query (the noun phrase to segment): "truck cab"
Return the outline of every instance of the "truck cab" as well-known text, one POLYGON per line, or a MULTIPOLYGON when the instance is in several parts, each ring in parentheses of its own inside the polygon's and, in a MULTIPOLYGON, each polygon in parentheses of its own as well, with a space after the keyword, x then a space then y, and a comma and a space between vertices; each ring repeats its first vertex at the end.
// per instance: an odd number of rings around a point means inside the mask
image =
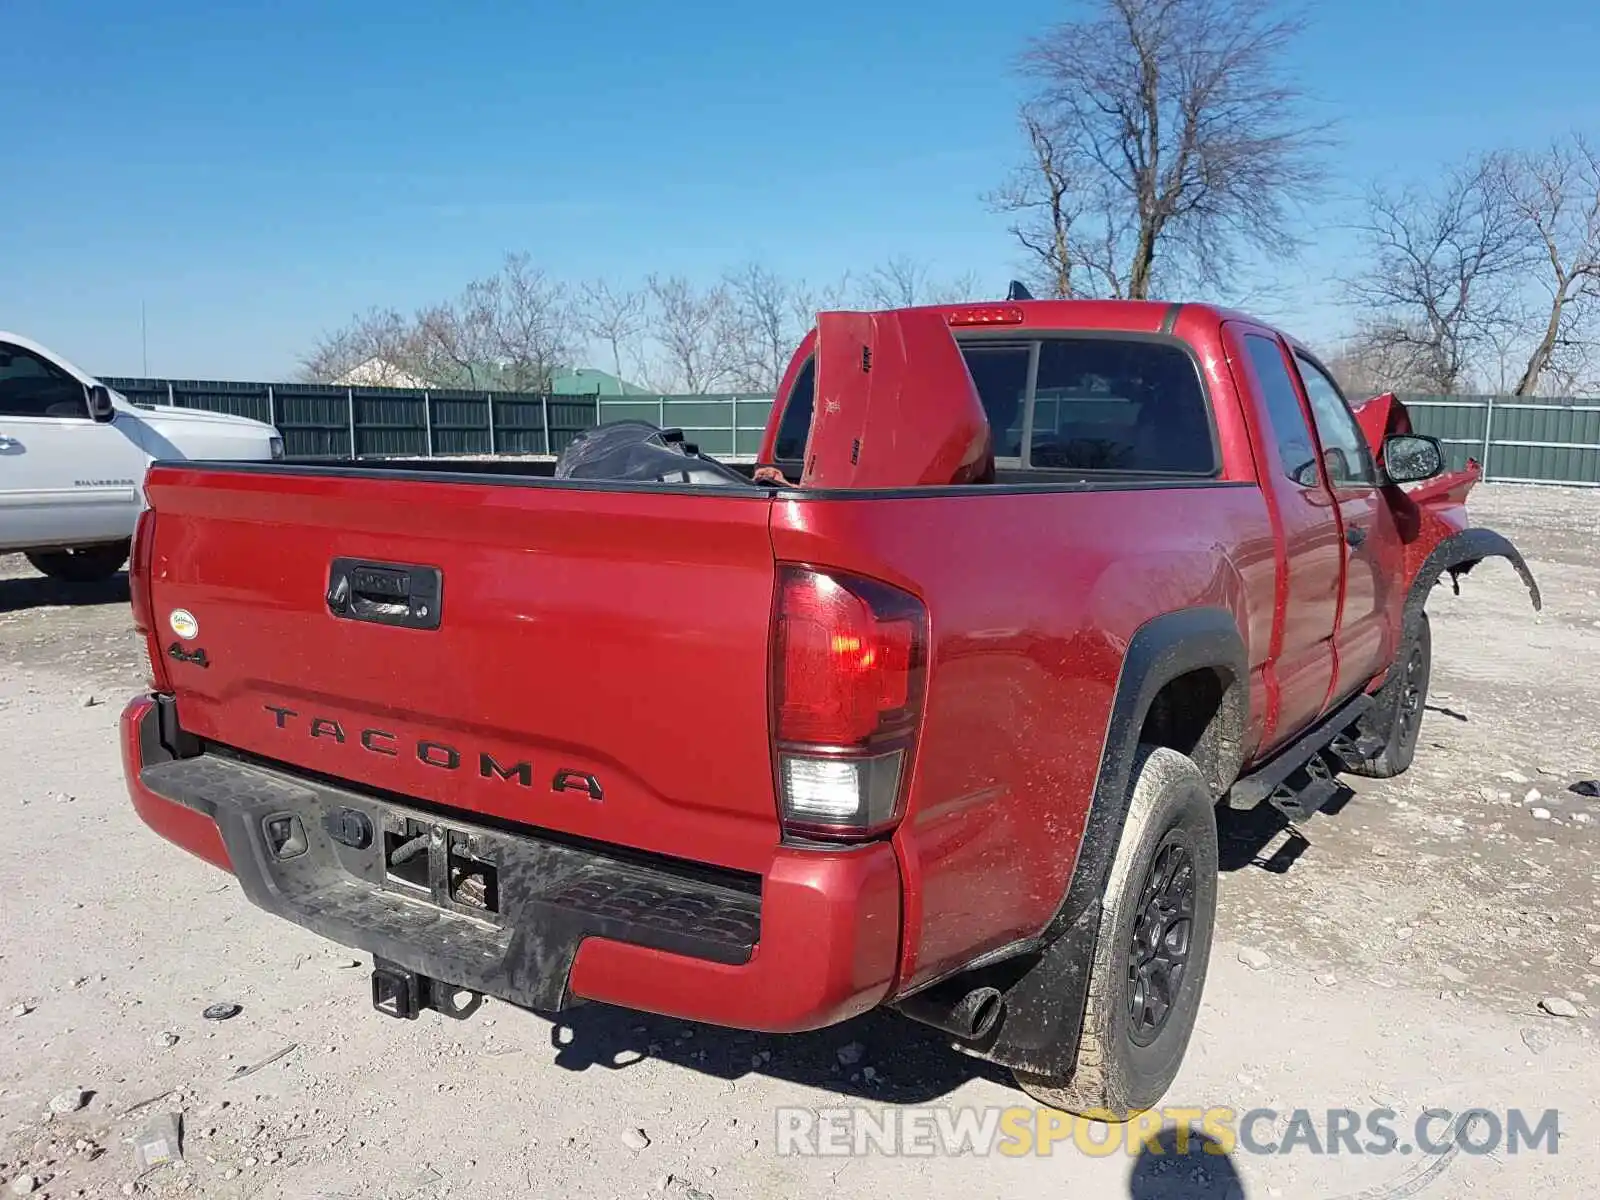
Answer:
POLYGON ((111 576, 127 559, 131 535, 143 501, 140 486, 149 463, 155 459, 264 460, 283 457, 283 443, 274 427, 241 417, 168 406, 140 408, 60 356, 19 335, 0 331, 0 552, 24 552, 37 569, 63 581, 85 583, 111 576))

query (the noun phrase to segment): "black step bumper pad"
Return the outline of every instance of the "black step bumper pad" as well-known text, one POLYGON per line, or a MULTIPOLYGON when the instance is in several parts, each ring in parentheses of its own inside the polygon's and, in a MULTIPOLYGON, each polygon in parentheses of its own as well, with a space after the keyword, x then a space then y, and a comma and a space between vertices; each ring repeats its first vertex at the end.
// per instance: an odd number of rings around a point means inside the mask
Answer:
POLYGON ((532 832, 512 832, 383 800, 229 755, 209 751, 197 757, 145 764, 139 775, 144 785, 159 796, 211 816, 218 824, 241 886, 252 903, 343 945, 370 953, 442 982, 543 1011, 556 1011, 573 1002, 567 990, 568 974, 583 938, 602 937, 732 965, 748 961, 760 936, 759 878, 730 876, 674 860, 626 857, 532 832), (494 870, 492 912, 456 903, 449 889, 444 847, 451 847, 494 870), (386 866, 386 832, 425 833, 431 841, 420 884, 399 882, 386 866), (299 818, 287 848, 282 835, 287 817, 299 818))

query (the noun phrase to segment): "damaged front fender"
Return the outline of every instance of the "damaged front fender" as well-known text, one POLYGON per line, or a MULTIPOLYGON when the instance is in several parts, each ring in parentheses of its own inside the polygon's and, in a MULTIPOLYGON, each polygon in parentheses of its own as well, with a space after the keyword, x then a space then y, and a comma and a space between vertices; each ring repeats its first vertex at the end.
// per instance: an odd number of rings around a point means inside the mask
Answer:
POLYGON ((1486 528, 1468 528, 1445 537, 1433 548, 1414 573, 1408 589, 1404 614, 1406 628, 1411 628, 1422 612, 1428 595, 1437 582, 1446 574, 1450 576, 1453 589, 1459 595, 1459 578, 1486 558, 1501 557, 1509 561, 1527 588, 1535 612, 1542 609, 1542 598, 1538 584, 1522 556, 1512 543, 1502 535, 1486 528))
MULTIPOLYGON (((1486 558, 1500 557, 1509 561, 1527 588, 1535 611, 1542 610, 1541 590, 1521 554, 1508 539, 1493 530, 1468 526, 1466 497, 1483 476, 1481 466, 1470 458, 1463 469, 1445 472, 1415 488, 1389 483, 1383 488, 1402 543, 1405 578, 1403 629, 1408 633, 1416 627, 1431 589, 1448 573, 1454 590, 1459 594, 1459 578, 1486 558)), ((1380 459, 1386 438, 1413 430, 1407 408, 1391 393, 1369 399, 1355 411, 1359 424, 1380 459)))

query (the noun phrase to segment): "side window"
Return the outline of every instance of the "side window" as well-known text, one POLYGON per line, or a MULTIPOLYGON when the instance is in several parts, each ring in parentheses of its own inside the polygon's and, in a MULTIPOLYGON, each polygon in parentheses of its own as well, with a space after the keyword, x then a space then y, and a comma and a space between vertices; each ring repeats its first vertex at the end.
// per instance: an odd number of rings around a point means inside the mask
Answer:
POLYGON ((1218 459, 1205 395, 1195 361, 1180 346, 1132 338, 1070 337, 1042 340, 1035 386, 1028 463, 1031 467, 1084 470, 1116 470, 1171 474, 1207 475, 1216 472, 1218 459))
POLYGON ((1334 382, 1308 358, 1297 353, 1296 361, 1312 410, 1330 481, 1335 486, 1355 487, 1377 486, 1376 469, 1366 440, 1358 424, 1334 382))
POLYGON ((90 418, 84 386, 59 367, 23 349, 7 344, 0 344, 0 416, 90 418))
POLYGON ((1314 444, 1296 389, 1278 342, 1260 335, 1246 335, 1243 340, 1262 390, 1282 466, 1288 477, 1303 486, 1314 487, 1318 484, 1314 444))
POLYGON ((990 423, 994 453, 997 458, 1020 459, 1031 348, 1031 344, 999 344, 972 342, 960 347, 990 423))
POLYGON ((803 462, 811 423, 815 399, 815 358, 807 360, 798 373, 784 408, 774 446, 773 457, 778 462, 803 462))

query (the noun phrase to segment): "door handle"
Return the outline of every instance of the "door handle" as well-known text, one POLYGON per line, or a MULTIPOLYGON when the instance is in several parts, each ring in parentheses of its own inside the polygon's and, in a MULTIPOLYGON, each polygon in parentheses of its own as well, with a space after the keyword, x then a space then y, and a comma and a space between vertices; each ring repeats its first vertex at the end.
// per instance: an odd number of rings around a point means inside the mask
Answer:
POLYGON ((1364 528, 1353 525, 1347 525, 1345 531, 1345 540, 1350 548, 1357 548, 1364 542, 1367 536, 1367 532, 1364 528))
POLYGON ((329 611, 337 618, 429 630, 439 629, 442 601, 442 574, 438 567, 408 564, 372 563, 346 558, 335 558, 332 562, 325 597, 329 611))
POLYGON ((0 450, 6 450, 21 447, 21 442, 14 438, 0 434, 0 450))

